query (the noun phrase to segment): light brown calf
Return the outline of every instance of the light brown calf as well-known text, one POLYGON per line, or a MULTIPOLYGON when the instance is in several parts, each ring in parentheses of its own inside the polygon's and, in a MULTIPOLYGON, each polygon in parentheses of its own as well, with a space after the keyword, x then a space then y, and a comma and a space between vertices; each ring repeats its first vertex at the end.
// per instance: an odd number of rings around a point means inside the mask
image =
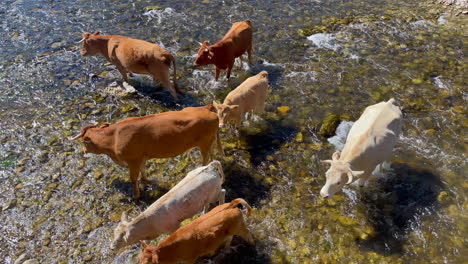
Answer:
POLYGON ((265 103, 269 88, 268 83, 268 72, 263 71, 247 79, 235 89, 228 94, 222 104, 214 104, 218 115, 220 127, 225 127, 227 123, 234 123, 239 128, 246 113, 252 111, 256 113, 261 113, 264 111, 265 103))
POLYGON ((176 84, 176 65, 175 60, 172 54, 158 45, 145 41, 117 35, 100 35, 99 30, 92 34, 88 33, 82 34, 82 46, 80 51, 82 56, 92 56, 97 54, 101 54, 110 62, 115 65, 121 74, 125 81, 128 81, 127 73, 148 74, 152 76, 154 81, 158 80, 166 88, 168 88, 175 100, 177 97, 176 91, 181 93, 176 84), (173 87, 170 83, 169 70, 171 62, 173 65, 173 87))
POLYGON ((251 208, 243 199, 238 198, 228 203, 223 204, 216 207, 206 214, 193 221, 193 222, 179 229, 156 246, 149 246, 142 241, 143 251, 140 256, 140 264, 165 264, 183 262, 191 264, 199 257, 213 252, 225 242, 227 242, 226 246, 228 247, 234 235, 238 235, 248 242, 253 245, 254 241, 245 223, 241 210, 236 207, 240 204, 247 208, 248 214, 250 214, 251 208))
POLYGON ((143 180, 146 180, 146 174, 144 169, 146 161, 153 158, 165 158, 174 157, 194 147, 199 147, 203 158, 203 165, 207 164, 211 158, 211 148, 216 138, 219 151, 222 155, 222 148, 217 133, 219 123, 213 105, 198 107, 188 107, 178 111, 167 112, 141 117, 129 118, 112 125, 106 124, 100 127, 96 125, 88 125, 82 128, 79 134, 69 140, 75 140, 81 138, 84 144, 83 153, 106 154, 118 164, 130 168, 130 176, 133 186, 135 200, 139 200, 139 175, 141 170, 143 180))

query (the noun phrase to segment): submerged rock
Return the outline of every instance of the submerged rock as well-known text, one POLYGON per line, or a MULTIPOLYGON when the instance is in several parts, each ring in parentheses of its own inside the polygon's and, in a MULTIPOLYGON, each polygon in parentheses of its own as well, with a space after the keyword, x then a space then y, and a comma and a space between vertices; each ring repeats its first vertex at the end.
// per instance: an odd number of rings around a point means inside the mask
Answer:
POLYGON ((126 82, 124 82, 121 84, 120 84, 116 81, 114 81, 105 88, 105 92, 120 97, 124 97, 136 94, 137 92, 137 90, 131 85, 126 82))
POLYGON ((336 129, 340 123, 340 116, 335 114, 329 114, 325 119, 322 124, 318 133, 320 135, 326 137, 330 137, 334 135, 336 130, 336 129))

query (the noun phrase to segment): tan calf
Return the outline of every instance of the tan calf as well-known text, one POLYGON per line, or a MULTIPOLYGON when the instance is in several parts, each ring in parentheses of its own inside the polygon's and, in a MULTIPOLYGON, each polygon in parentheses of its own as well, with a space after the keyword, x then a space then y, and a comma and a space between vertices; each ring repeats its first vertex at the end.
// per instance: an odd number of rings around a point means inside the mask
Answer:
POLYGON ((223 204, 216 207, 206 214, 193 221, 193 222, 179 229, 156 246, 149 246, 142 241, 143 251, 140 257, 140 263, 145 264, 165 264, 182 262, 189 263, 194 263, 198 257, 212 253, 225 242, 229 245, 234 235, 238 235, 249 243, 253 245, 254 241, 245 223, 241 210, 236 207, 240 204, 247 208, 248 214, 250 214, 251 208, 243 199, 238 198, 228 203, 223 204))
POLYGON ((213 104, 217 110, 219 121, 219 127, 225 127, 229 123, 234 123, 239 128, 246 113, 252 111, 256 113, 261 113, 264 111, 265 103, 269 88, 268 83, 268 72, 263 71, 247 79, 235 89, 228 94, 222 104, 213 104))

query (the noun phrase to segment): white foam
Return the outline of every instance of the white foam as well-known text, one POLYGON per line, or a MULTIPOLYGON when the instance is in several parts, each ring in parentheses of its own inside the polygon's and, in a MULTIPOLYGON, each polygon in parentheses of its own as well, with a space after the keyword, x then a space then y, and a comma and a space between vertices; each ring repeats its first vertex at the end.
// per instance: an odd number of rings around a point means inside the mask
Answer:
POLYGON ((438 24, 446 24, 447 22, 447 18, 446 20, 447 16, 447 13, 443 13, 438 19, 438 21, 437 19, 438 24))
POLYGON ((339 125, 336 130, 335 136, 332 137, 327 139, 329 143, 333 145, 337 151, 341 151, 343 148, 345 144, 347 136, 352 126, 353 126, 354 122, 350 121, 342 121, 339 125))
POLYGON ((412 25, 418 27, 426 27, 430 25, 431 23, 425 20, 420 20, 410 23, 412 25))
POLYGON ((266 66, 275 67, 284 68, 285 66, 284 64, 278 63, 272 63, 265 60, 263 60, 262 64, 266 66))
POLYGON ((302 72, 296 72, 294 71, 287 74, 286 77, 293 78, 297 76, 300 76, 301 79, 306 78, 314 80, 316 80, 316 74, 318 74, 314 71, 302 72))
POLYGON ((158 24, 161 24, 163 20, 164 19, 173 17, 174 12, 175 13, 174 9, 170 8, 164 8, 166 9, 157 10, 153 9, 153 10, 146 11, 146 12, 142 14, 148 17, 148 22, 154 19, 156 19, 158 24))
POLYGON ((434 78, 434 83, 437 87, 441 89, 445 89, 449 90, 449 86, 444 83, 441 79, 441 76, 438 76, 434 78))
POLYGON ((225 77, 222 75, 220 75, 219 80, 220 81, 216 81, 214 78, 214 71, 207 71, 203 70, 203 71, 199 70, 195 70, 193 73, 194 81, 196 85, 196 87, 202 87, 204 90, 221 89, 225 87, 222 84, 222 82, 225 77))
POLYGON ((337 44, 335 35, 330 33, 317 33, 306 38, 309 40, 313 42, 315 46, 319 48, 330 49, 336 51, 339 49, 340 45, 337 44))

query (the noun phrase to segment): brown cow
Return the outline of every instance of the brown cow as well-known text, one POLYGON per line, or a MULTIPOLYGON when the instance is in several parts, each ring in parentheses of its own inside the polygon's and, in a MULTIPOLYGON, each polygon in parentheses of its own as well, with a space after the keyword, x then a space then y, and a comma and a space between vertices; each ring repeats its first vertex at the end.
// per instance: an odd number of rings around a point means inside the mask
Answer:
POLYGON ((212 253, 225 242, 228 248, 233 236, 236 235, 240 236, 250 244, 253 245, 254 241, 245 223, 241 210, 236 207, 240 204, 247 208, 247 214, 250 215, 251 207, 242 199, 238 198, 228 203, 223 204, 216 207, 206 214, 198 218, 191 223, 185 226, 180 228, 156 246, 149 246, 142 241, 143 251, 140 256, 140 264, 165 264, 182 262, 189 263, 194 263, 197 257, 212 253))
POLYGON ((211 148, 216 138, 219 153, 223 154, 217 133, 219 122, 213 105, 198 107, 188 107, 178 111, 167 112, 140 117, 129 118, 112 125, 106 124, 100 127, 96 125, 88 125, 82 128, 79 134, 69 140, 81 138, 84 144, 83 153, 106 154, 120 165, 129 168, 131 181, 132 181, 135 200, 139 199, 140 195, 139 188, 139 175, 141 170, 142 179, 146 180, 145 166, 146 160, 154 158, 165 158, 174 157, 194 147, 199 147, 203 158, 203 165, 207 164, 211 158, 211 148))
POLYGON ((83 43, 80 51, 82 56, 92 56, 100 53, 110 62, 115 65, 123 77, 128 82, 127 73, 148 74, 152 76, 154 81, 158 80, 166 88, 170 91, 175 100, 177 97, 176 91, 182 93, 177 86, 176 81, 176 64, 173 55, 168 51, 155 44, 141 40, 126 37, 117 35, 100 35, 100 31, 97 31, 93 34, 87 33, 83 33, 81 42, 83 43), (173 74, 173 88, 170 83, 169 72, 171 61, 174 67, 173 74))
POLYGON ((233 122, 239 128, 246 113, 252 111, 256 113, 261 113, 264 111, 265 103, 269 88, 268 83, 268 74, 265 70, 256 75, 248 78, 240 85, 229 93, 224 100, 223 104, 214 104, 219 118, 220 127, 225 127, 227 123, 233 122))
POLYGON ((217 82, 221 70, 227 69, 226 77, 229 79, 232 68, 234 64, 235 58, 240 57, 242 61, 242 56, 247 50, 249 63, 251 63, 252 49, 252 28, 250 20, 243 21, 234 23, 231 28, 221 40, 215 44, 210 46, 208 41, 203 42, 198 52, 198 56, 193 65, 199 66, 211 64, 215 64, 215 78, 217 82))

